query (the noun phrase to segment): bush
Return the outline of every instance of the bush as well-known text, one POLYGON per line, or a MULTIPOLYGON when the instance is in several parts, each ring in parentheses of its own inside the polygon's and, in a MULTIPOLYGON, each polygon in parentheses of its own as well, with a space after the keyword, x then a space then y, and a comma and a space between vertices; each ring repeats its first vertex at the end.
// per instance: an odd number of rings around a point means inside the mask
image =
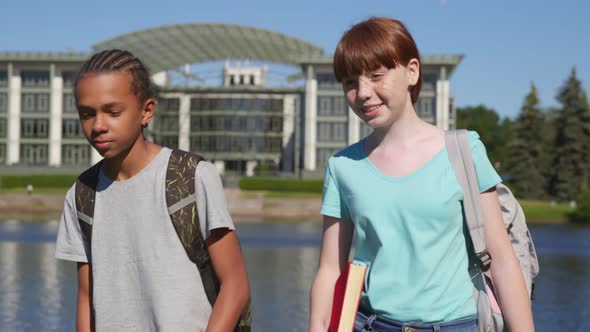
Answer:
POLYGON ((319 179, 289 179, 273 178, 251 177, 242 177, 238 184, 239 188, 243 190, 264 190, 269 191, 292 192, 308 192, 321 193, 323 186, 323 180, 319 179))
POLYGON ((568 214, 568 218, 570 222, 575 223, 583 223, 590 224, 590 189, 585 189, 578 194, 576 200, 576 209, 572 212, 568 214))
POLYGON ((1 189, 27 188, 25 187, 30 184, 35 188, 69 188, 77 179, 78 175, 70 174, 55 174, 51 175, 43 174, 37 174, 35 175, 4 175, 0 176, 0 183, 1 189))

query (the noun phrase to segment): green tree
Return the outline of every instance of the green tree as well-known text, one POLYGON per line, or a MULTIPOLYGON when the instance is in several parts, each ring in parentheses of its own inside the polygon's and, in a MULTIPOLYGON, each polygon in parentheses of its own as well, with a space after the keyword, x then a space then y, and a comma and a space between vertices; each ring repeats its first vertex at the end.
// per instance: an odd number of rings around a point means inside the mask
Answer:
POLYGON ((482 105, 477 106, 469 106, 461 108, 457 108, 456 128, 473 130, 477 131, 485 145, 489 157, 493 164, 501 167, 504 162, 504 148, 506 144, 511 123, 510 120, 505 119, 500 123, 500 117, 494 110, 482 105))
POLYGON ((556 128, 555 141, 555 147, 554 172, 551 183, 551 192, 559 198, 572 201, 581 190, 588 187, 590 164, 590 110, 586 93, 583 89, 581 82, 577 79, 575 67, 573 68, 569 77, 560 90, 557 96, 561 108, 555 121, 556 128))
POLYGON ((507 169, 511 178, 510 182, 512 188, 519 197, 528 198, 541 198, 545 192, 545 183, 542 169, 545 163, 542 161, 545 156, 543 153, 544 143, 543 131, 544 127, 544 120, 539 105, 539 99, 535 85, 531 83, 531 89, 529 93, 525 98, 521 111, 513 128, 512 138, 508 145, 507 165, 507 169))

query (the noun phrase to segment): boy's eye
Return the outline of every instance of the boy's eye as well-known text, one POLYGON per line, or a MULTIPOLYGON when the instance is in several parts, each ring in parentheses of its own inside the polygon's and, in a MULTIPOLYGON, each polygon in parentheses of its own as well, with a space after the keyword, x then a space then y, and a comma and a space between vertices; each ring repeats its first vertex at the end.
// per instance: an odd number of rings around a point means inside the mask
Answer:
POLYGON ((79 115, 80 119, 89 119, 93 117, 94 115, 94 113, 92 112, 79 112, 79 115))

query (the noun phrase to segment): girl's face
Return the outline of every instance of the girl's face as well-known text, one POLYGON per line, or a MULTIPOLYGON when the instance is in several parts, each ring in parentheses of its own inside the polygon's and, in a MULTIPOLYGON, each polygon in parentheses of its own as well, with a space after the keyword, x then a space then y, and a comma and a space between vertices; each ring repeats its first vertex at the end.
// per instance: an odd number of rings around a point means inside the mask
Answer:
POLYGON ((389 126, 404 112, 413 109, 410 92, 408 88, 417 82, 419 74, 419 65, 416 59, 412 59, 407 66, 403 66, 399 65, 395 68, 391 69, 382 66, 376 70, 364 73, 359 76, 343 80, 343 89, 348 102, 355 114, 371 127, 376 128, 389 126))
POLYGON ((80 79, 77 84, 77 106, 81 124, 84 134, 93 147, 105 158, 112 158, 130 150, 138 139, 143 138, 142 127, 150 121, 155 107, 153 98, 142 103, 139 98, 131 89, 132 78, 130 74, 123 72, 110 72, 108 73, 87 74, 80 79))

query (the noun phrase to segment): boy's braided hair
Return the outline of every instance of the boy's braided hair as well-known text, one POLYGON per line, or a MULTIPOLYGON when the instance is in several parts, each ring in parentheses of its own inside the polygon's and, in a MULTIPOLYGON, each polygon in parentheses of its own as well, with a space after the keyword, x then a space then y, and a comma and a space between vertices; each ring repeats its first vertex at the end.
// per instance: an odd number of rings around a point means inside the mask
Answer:
POLYGON ((93 74, 115 72, 126 72, 130 74, 132 78, 131 89, 132 93, 139 97, 141 103, 150 98, 156 98, 156 89, 150 78, 150 74, 148 70, 141 60, 128 51, 124 50, 113 49, 99 52, 95 54, 83 64, 77 76, 75 85, 76 89, 78 81, 86 74, 93 74))

